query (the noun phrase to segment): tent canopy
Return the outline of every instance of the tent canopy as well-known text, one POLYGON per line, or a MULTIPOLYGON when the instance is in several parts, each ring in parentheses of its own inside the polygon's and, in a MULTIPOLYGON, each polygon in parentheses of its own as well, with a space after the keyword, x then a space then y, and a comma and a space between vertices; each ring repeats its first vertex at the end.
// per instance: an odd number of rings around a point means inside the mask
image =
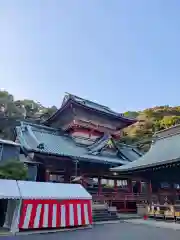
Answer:
POLYGON ((92 198, 90 194, 79 184, 71 184, 59 183, 41 182, 21 181, 17 181, 20 191, 22 199, 90 199, 92 198))
POLYGON ((69 184, 59 183, 41 182, 21 181, 0 179, 0 199, 61 199, 90 199, 92 198, 90 194, 79 184, 69 184))
POLYGON ((20 199, 20 194, 18 186, 16 181, 14 180, 12 180, 0 179, 0 199, 20 199))

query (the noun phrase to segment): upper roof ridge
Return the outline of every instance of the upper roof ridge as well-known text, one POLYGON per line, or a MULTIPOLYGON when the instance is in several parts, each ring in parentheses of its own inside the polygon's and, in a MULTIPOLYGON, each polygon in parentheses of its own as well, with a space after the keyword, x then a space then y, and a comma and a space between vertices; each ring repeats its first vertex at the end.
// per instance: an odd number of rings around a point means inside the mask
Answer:
POLYGON ((156 132, 155 133, 153 136, 153 138, 155 141, 159 139, 170 137, 175 135, 180 134, 180 124, 173 126, 169 128, 156 132))
MULTIPOLYGON (((112 112, 117 114, 117 112, 113 111, 110 107, 100 104, 95 101, 89 100, 90 99, 80 97, 76 95, 70 93, 66 93, 68 95, 70 95, 68 96, 74 99, 74 100, 78 100, 76 99, 83 101, 81 102, 85 101, 83 102, 88 102, 93 104, 97 104, 96 105, 112 112)), ((124 115, 122 113, 118 113, 120 115, 124 115)))

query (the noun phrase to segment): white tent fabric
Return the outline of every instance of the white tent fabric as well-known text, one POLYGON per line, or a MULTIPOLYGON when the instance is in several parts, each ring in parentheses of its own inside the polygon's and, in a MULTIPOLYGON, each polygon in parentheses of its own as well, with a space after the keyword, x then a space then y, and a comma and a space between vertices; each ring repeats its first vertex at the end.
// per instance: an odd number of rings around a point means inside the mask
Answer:
POLYGON ((19 225, 20 213, 23 200, 38 199, 45 199, 49 200, 53 199, 62 200, 69 200, 73 199, 82 200, 91 200, 92 198, 90 194, 79 184, 68 184, 60 183, 38 182, 23 181, 9 180, 0 180, 0 199, 7 199, 8 203, 6 215, 4 225, 4 227, 9 228, 11 232, 15 233, 19 231, 19 225))
POLYGON ((13 224, 14 226, 14 213, 16 212, 16 208, 20 208, 20 200, 10 199, 8 199, 7 210, 5 218, 4 225, 3 227, 6 228, 10 229, 12 226, 13 224))
POLYGON ((60 183, 40 182, 21 181, 17 181, 18 187, 19 185, 20 194, 22 199, 72 199, 92 199, 91 195, 79 184, 70 184, 60 183))
POLYGON ((20 199, 20 194, 18 186, 16 181, 14 180, 10 180, 0 179, 0 199, 20 199))
POLYGON ((59 183, 41 182, 21 181, 0 179, 0 199, 92 199, 91 195, 79 184, 69 184, 59 183))

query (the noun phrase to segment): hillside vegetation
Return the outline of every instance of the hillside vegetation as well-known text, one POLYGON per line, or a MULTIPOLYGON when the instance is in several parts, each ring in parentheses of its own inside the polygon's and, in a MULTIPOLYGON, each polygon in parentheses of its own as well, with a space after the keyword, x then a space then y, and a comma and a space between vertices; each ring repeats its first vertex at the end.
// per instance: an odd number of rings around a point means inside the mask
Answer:
POLYGON ((33 100, 26 99, 22 100, 16 100, 15 102, 13 95, 10 94, 6 91, 0 91, 0 112, 1 116, 13 117, 31 119, 39 119, 37 118, 45 119, 51 116, 57 109, 55 106, 50 107, 46 107, 44 106, 40 103, 33 100))
POLYGON ((125 116, 132 117, 136 118, 138 121, 137 123, 129 127, 124 130, 124 137, 120 140, 123 142, 127 144, 134 144, 138 145, 139 148, 145 151, 147 151, 149 148, 153 134, 158 131, 168 128, 175 125, 180 124, 180 106, 171 107, 167 105, 163 106, 158 106, 144 110, 139 112, 128 112, 124 113, 125 116))
MULTIPOLYGON (((167 105, 163 106, 158 106, 141 111, 137 112, 125 112, 124 115, 128 117, 135 118, 139 121, 137 123, 123 130, 123 136, 119 141, 129 144, 134 144, 138 146, 142 150, 147 151, 151 143, 152 135, 157 131, 165 129, 172 126, 180 123, 180 106, 171 107, 167 105)), ((22 100, 16 100, 15 102, 13 95, 5 91, 0 91, 0 120, 5 118, 24 119, 34 122, 39 122, 48 118, 57 110, 57 106, 47 107, 44 106, 40 103, 33 100, 26 99, 22 100)), ((0 121, 0 137, 8 138, 7 129, 10 125, 4 122, 6 121, 0 121)))
POLYGON ((0 91, 0 138, 10 139, 11 137, 12 130, 13 124, 17 124, 14 122, 17 120, 25 119, 28 121, 38 123, 50 117, 57 109, 55 106, 50 107, 46 107, 44 106, 40 103, 33 100, 26 99, 22 100, 14 100, 14 96, 6 91, 0 91))

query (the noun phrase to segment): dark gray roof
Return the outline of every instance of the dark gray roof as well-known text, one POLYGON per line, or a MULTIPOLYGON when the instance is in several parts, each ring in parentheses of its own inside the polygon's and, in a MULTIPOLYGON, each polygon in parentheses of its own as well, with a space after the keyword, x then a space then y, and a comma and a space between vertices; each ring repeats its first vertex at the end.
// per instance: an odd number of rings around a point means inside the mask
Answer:
POLYGON ((77 96, 73 95, 70 94, 70 97, 75 101, 88 107, 91 108, 95 109, 99 111, 103 111, 103 112, 117 116, 119 116, 123 117, 123 114, 119 113, 116 112, 110 109, 109 107, 105 106, 102 105, 86 99, 81 98, 77 96))
POLYGON ((62 110, 63 109, 65 108, 68 103, 75 103, 82 106, 82 107, 90 109, 95 110, 104 114, 117 118, 122 121, 130 125, 138 121, 135 119, 125 117, 122 113, 118 113, 110 109, 110 108, 99 104, 79 97, 72 94, 66 94, 63 101, 61 108, 54 113, 51 117, 44 122, 45 123, 47 123, 57 117, 62 110))
MULTIPOLYGON (((91 152, 92 148, 88 148, 90 147, 77 145, 73 139, 68 135, 62 133, 56 129, 40 125, 31 124, 23 122, 21 122, 21 126, 16 127, 17 137, 22 147, 26 149, 27 151, 38 152, 55 155, 64 156, 86 160, 104 163, 114 164, 119 165, 126 164, 130 161, 136 160, 139 156, 138 154, 135 156, 130 156, 131 154, 128 155, 131 157, 124 157, 116 154, 112 155, 103 150, 103 148, 107 142, 106 138, 103 146, 102 141, 98 150, 102 150, 99 152, 91 152), (38 147, 43 143, 43 149, 38 147)), ((128 148, 127 151, 132 151, 132 149, 128 148)))
POLYGON ((112 168, 111 170, 116 171, 122 172, 135 170, 142 169, 155 166, 173 162, 178 161, 180 158, 180 134, 175 134, 177 135, 173 135, 157 139, 156 139, 154 143, 152 143, 150 150, 145 154, 137 160, 124 166, 112 168))

